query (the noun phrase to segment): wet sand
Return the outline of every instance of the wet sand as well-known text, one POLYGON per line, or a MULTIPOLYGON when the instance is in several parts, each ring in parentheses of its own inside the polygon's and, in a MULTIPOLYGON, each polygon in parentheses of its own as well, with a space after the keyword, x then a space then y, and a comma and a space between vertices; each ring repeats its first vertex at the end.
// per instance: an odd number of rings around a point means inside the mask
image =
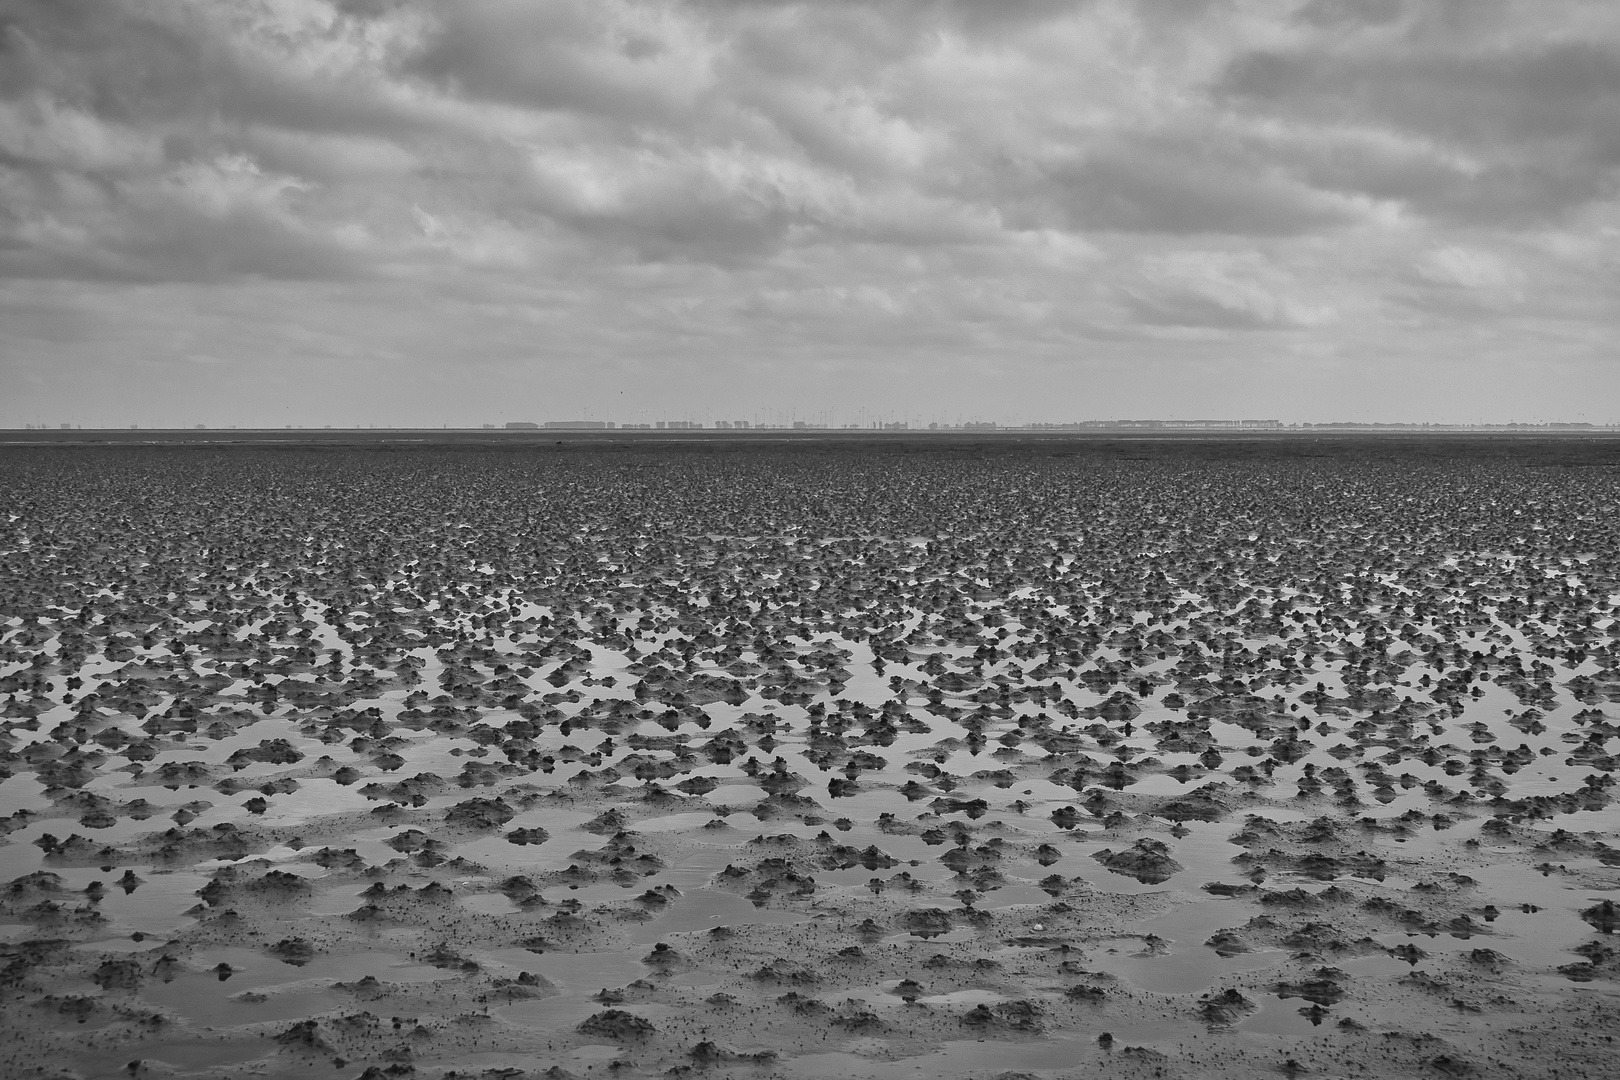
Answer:
POLYGON ((0 1072, 8 1076, 828 1077, 1614 1076, 1620 821, 1611 799, 1620 679, 1615 444, 1576 442, 956 443, 342 447, 0 447, 0 1072))

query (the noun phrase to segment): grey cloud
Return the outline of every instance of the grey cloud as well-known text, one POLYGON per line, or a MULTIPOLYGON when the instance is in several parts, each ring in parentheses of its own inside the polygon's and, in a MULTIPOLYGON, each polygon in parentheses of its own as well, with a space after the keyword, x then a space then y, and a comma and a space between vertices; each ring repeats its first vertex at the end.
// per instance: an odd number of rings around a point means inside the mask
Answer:
POLYGON ((362 19, 376 19, 390 14, 407 6, 411 0, 331 0, 334 8, 343 14, 362 19))
POLYGON ((339 280, 367 275, 366 263, 321 237, 287 228, 284 223, 245 211, 212 218, 170 209, 128 216, 95 231, 91 243, 0 242, 0 277, 57 278, 136 282, 219 282, 242 278, 267 278, 293 280, 339 280))
POLYGON ((628 32, 605 16, 606 9, 578 0, 541 5, 477 2, 445 6, 435 11, 435 24, 420 50, 401 61, 400 71, 477 99, 500 101, 535 109, 569 111, 609 118, 643 121, 668 121, 684 111, 670 82, 657 68, 667 51, 649 34, 628 32))
MULTIPOLYGON (((345 16, 308 43, 321 47, 404 8, 425 20, 421 38, 398 37, 400 52, 370 53, 355 70, 305 68, 287 41, 243 44, 239 24, 177 17, 186 7, 35 1, 5 39, 33 60, 19 85, 76 106, 110 124, 161 135, 165 161, 112 172, 114 196, 186 163, 237 152, 320 185, 283 224, 320 229, 323 213, 351 213, 359 180, 389 175, 394 196, 474 200, 521 228, 534 213, 645 258, 709 260, 725 264, 767 257, 789 242, 859 238, 902 245, 978 235, 997 213, 1017 227, 1177 234, 1206 232, 1293 235, 1346 220, 1343 209, 1227 141, 1184 134, 1092 136, 1027 183, 982 169, 987 132, 942 111, 908 83, 908 65, 933 48, 941 27, 987 36, 1090 10, 1090 0, 943 0, 870 4, 697 3, 660 8, 569 0, 540 4, 490 0, 431 6, 346 1, 335 8, 345 16), (668 162, 664 176, 603 205, 584 205, 552 190, 526 190, 496 134, 456 128, 443 109, 401 105, 411 95, 443 106, 432 90, 450 90, 467 111, 495 101, 572 125, 538 150, 668 162), (820 187, 850 186, 845 206, 820 205, 775 189, 772 158, 813 175, 820 187), (724 156, 741 146, 756 176, 721 183, 668 151, 670 144, 724 156), (938 230, 882 220, 889 209, 921 203, 962 208, 962 218, 938 230), (883 123, 913 132, 929 158, 890 160, 883 123), (851 102, 868 129, 849 130, 836 110, 851 102), (380 171, 368 166, 361 141, 372 142, 380 171), (829 79, 839 90, 838 106, 826 95, 829 79), (326 139, 325 162, 313 149, 326 139)), ((1195 14, 1220 5, 1188 0, 1175 11, 1195 14)), ((152 212, 130 200, 126 214, 152 212)))
POLYGON ((1615 115, 1620 98, 1620 50, 1586 43, 1563 43, 1521 52, 1460 55, 1336 55, 1319 51, 1247 53, 1235 59, 1216 90, 1225 96, 1320 119, 1371 119, 1461 142, 1534 141, 1601 130, 1597 123, 1615 115))
POLYGON ((992 31, 1010 27, 1022 27, 1051 20, 1094 6, 1096 0, 945 0, 932 4, 924 4, 924 8, 944 9, 961 25, 971 31, 992 31))
POLYGON ((1040 189, 1030 198, 1010 204, 1008 218, 1023 227, 1053 226, 1089 230, 1177 234, 1215 233, 1287 236, 1338 225, 1351 219, 1344 209, 1301 184, 1277 173, 1268 160, 1245 157, 1239 145, 1185 134, 1128 140, 1084 154, 1082 159, 1043 168, 1040 189))
POLYGON ((1149 294, 1126 290, 1122 294, 1125 304, 1137 321, 1154 326, 1232 330, 1260 330, 1277 328, 1279 324, 1263 312, 1250 308, 1224 303, 1217 298, 1191 291, 1149 294))
POLYGON ((585 235, 619 246, 641 260, 660 262, 705 262, 721 266, 738 266, 778 250, 793 219, 782 207, 721 198, 690 190, 647 199, 614 214, 591 215, 554 208, 548 215, 585 235))
MULTIPOLYGON (((721 98, 745 89, 751 80, 802 81, 824 87, 873 79, 887 65, 911 59, 936 46, 942 30, 953 30, 976 39, 1024 29, 1092 8, 1096 0, 896 0, 878 5, 858 0, 698 0, 659 9, 571 0, 541 4, 501 0, 469 0, 431 8, 432 27, 419 51, 401 60, 401 71, 478 99, 637 121, 664 120, 689 114, 694 107, 719 104, 706 96, 715 78, 726 77, 721 98), (696 58, 689 85, 676 86, 655 67, 680 60, 672 47, 684 44, 708 51, 696 58), (662 39, 661 31, 676 26, 685 39, 676 44, 662 39), (626 13, 636 13, 647 26, 626 25, 626 13)), ((1197 10, 1219 0, 1177 0, 1177 10, 1197 10)))
POLYGON ((1405 14, 1406 8, 1405 0, 1311 0, 1295 13, 1295 18, 1302 22, 1318 26, 1335 26, 1356 25, 1371 26, 1384 25, 1395 21, 1405 14))
MULTIPOLYGON (((835 17, 855 13, 874 16, 893 32, 922 36, 935 35, 944 27, 974 38, 992 40, 1105 6, 1098 0, 886 0, 877 4, 867 0, 695 0, 693 6, 720 13, 735 13, 796 11, 813 19, 829 13, 835 17)), ((1183 24, 1194 18, 1233 6, 1231 0, 1137 0, 1126 5, 1128 12, 1146 24, 1161 25, 1183 24)))
POLYGON ((1297 297, 1298 283, 1256 252, 1182 251, 1144 261, 1134 276, 1118 287, 1119 299, 1138 322, 1151 326, 1232 330, 1274 330, 1318 325, 1335 319, 1335 312, 1325 305, 1306 302, 1297 297))
MULTIPOLYGON (((1517 43, 1501 3, 1322 0, 1279 5, 1269 24, 1232 0, 820 0, 329 0, 306 21, 269 28, 242 6, 186 0, 0 0, 0 274, 170 281, 411 277, 445 288, 489 270, 540 278, 561 263, 710 282, 748 275, 789 296, 860 281, 862 251, 920 266, 919 278, 1009 283, 1005 296, 1091 296, 1083 334, 1114 332, 1122 308, 1134 327, 1199 327, 1238 331, 1314 325, 1321 313, 1264 273, 1133 277, 1113 253, 1159 251, 1188 237, 1253 238, 1269 252, 1320 242, 1394 244, 1380 201, 1459 224, 1530 225, 1613 192, 1620 56, 1597 43, 1517 43), (1100 249, 1082 268, 1019 261, 1045 235, 1100 249), (176 180, 241 160, 238 187, 187 189, 176 180)), ((916 302, 892 317, 959 325, 962 305, 916 302)), ((987 306, 982 325, 1049 319, 1023 303, 987 306)), ((591 294, 612 310, 615 284, 591 294)))
POLYGON ((0 96, 15 99, 33 93, 45 93, 67 104, 124 123, 176 115, 194 109, 209 83, 200 41, 175 24, 130 11, 126 5, 85 0, 19 0, 0 15, 0 96))
POLYGON ((292 178, 262 171, 248 158, 228 156, 196 159, 157 171, 129 169, 103 176, 38 163, 0 170, 0 276, 148 281, 221 281, 245 277, 324 279, 364 276, 372 272, 358 251, 300 212, 301 184, 292 178))
POLYGON ((1588 43, 1560 43, 1507 52, 1458 53, 1344 54, 1320 50, 1249 53, 1235 58, 1214 91, 1231 108, 1257 110, 1330 129, 1373 126, 1430 143, 1436 149, 1428 161, 1376 162, 1317 160, 1306 171, 1314 180, 1379 197, 1403 199, 1422 212, 1448 220, 1533 222, 1615 194, 1620 163, 1620 131, 1611 120, 1620 113, 1620 50, 1588 43))
POLYGON ((328 170, 325 188, 282 171, 299 156, 264 135, 274 131, 358 134, 383 143, 410 125, 361 89, 276 68, 276 48, 230 36, 251 33, 233 19, 240 11, 172 3, 136 4, 110 0, 22 0, 0 14, 0 201, 8 205, 0 220, 0 275, 154 281, 188 281, 256 277, 299 279, 365 276, 375 268, 357 254, 351 192, 328 170), (345 243, 334 239, 340 225, 349 231, 345 243))
MULTIPOLYGON (((120 0, 19 0, 7 14, 0 14, 0 98, 43 96, 111 122, 132 125, 183 125, 194 138, 237 124, 268 124, 304 130, 405 133, 430 129, 431 125, 377 96, 374 83, 387 72, 315 71, 279 67, 265 55, 274 51, 248 47, 248 31, 231 24, 232 9, 224 6, 192 9, 184 3, 142 5, 120 0)), ((294 38, 272 39, 274 47, 295 54, 300 43, 294 38)))
MULTIPOLYGON (((879 14, 888 22, 910 25, 949 25, 990 30, 1008 27, 1018 27, 1047 21, 1096 6, 1097 0, 895 0, 874 4, 867 0, 696 0, 694 6, 718 12, 742 12, 792 9, 833 11, 869 10, 879 14)), ((1175 0, 1182 6, 1203 6, 1209 0, 1175 0)))

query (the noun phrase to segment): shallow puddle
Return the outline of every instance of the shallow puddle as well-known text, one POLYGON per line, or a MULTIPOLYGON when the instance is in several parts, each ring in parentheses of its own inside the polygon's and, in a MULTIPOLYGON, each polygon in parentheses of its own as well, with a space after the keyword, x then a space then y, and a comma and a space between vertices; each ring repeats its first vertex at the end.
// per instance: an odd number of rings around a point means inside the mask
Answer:
POLYGON ((313 985, 267 991, 234 986, 235 978, 222 983, 213 972, 183 974, 168 982, 156 981, 144 987, 141 994, 143 1000, 193 1024, 211 1027, 229 1027, 243 1024, 296 1019, 341 1008, 354 1002, 352 996, 324 987, 313 985))
POLYGON ((469 911, 487 915, 509 915, 521 910, 520 906, 502 893, 474 893, 457 896, 456 901, 461 907, 469 911))
POLYGON ((636 832, 672 832, 700 828, 715 820, 715 814, 707 812, 692 811, 639 820, 634 825, 636 832))
POLYGON ((811 917, 800 912, 758 907, 744 897, 718 890, 703 888, 693 890, 670 902, 668 911, 636 927, 631 934, 631 940, 641 943, 657 942, 667 935, 711 930, 717 926, 768 925, 789 925, 808 922, 811 917))
POLYGON ((1284 999, 1269 993, 1252 994, 1259 1008, 1235 1024, 1238 1030, 1254 1034, 1273 1035, 1293 1039, 1303 1039, 1320 1030, 1323 1024, 1332 1022, 1337 1016, 1324 1019, 1313 1019, 1301 1012, 1310 1005, 1297 998, 1284 999))
POLYGON ((364 900, 361 895, 369 886, 354 884, 318 889, 306 904, 307 910, 313 915, 344 915, 352 912, 363 906, 364 900))
POLYGON ((1170 914, 1141 921, 1132 929, 1158 939, 1153 944, 1136 937, 1099 942, 1091 953, 1094 966, 1126 980, 1143 989, 1164 994, 1200 994, 1217 987, 1233 973, 1271 968, 1282 962, 1288 954, 1275 950, 1260 950, 1222 957, 1204 943, 1216 932, 1225 928, 1240 927, 1249 919, 1249 906, 1237 900, 1211 900, 1186 904, 1170 914))
POLYGON ((593 993, 604 988, 620 987, 648 974, 649 969, 639 960, 646 952, 640 948, 628 951, 572 953, 553 951, 537 954, 517 950, 495 951, 488 954, 514 967, 535 972, 560 988, 572 999, 593 993))
MULTIPOLYGON (((238 1043, 202 1041, 191 1039, 166 1039, 126 1044, 112 1051, 87 1051, 69 1055, 81 1075, 87 1080, 129 1080, 129 1062, 140 1062, 157 1075, 173 1070, 183 1075, 208 1075, 208 1069, 228 1070, 265 1056, 264 1048, 257 1046, 244 1046, 238 1043)), ((261 1071, 256 1069, 253 1074, 274 1080, 301 1075, 302 1066, 276 1063, 261 1071)))

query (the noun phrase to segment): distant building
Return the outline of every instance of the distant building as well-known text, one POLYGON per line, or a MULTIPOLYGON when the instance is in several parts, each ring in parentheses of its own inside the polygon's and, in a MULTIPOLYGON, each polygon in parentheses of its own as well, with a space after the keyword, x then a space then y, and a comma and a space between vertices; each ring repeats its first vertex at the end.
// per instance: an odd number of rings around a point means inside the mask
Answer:
POLYGON ((616 426, 612 421, 570 420, 568 421, 549 421, 544 424, 545 429, 579 430, 601 430, 612 429, 616 426))
POLYGON ((504 425, 506 430, 538 430, 540 425, 533 422, 508 422, 504 425))
POLYGON ((702 422, 687 421, 661 421, 657 423, 657 428, 673 430, 690 430, 701 429, 705 426, 702 422))
POLYGON ((1284 427, 1279 420, 1246 420, 1204 419, 1202 420, 1167 420, 1158 422, 1164 429, 1253 430, 1276 430, 1284 427))
POLYGON ((1091 427, 1157 430, 1279 430, 1284 426, 1279 420, 1261 420, 1209 419, 1175 420, 1143 419, 1136 420, 1088 421, 1081 426, 1091 427))

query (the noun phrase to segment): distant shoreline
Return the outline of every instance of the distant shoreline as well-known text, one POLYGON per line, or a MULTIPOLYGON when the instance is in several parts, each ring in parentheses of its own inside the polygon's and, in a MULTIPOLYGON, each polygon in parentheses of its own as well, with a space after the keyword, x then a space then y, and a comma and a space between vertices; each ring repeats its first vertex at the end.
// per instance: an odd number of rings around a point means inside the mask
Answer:
POLYGON ((0 429, 0 447, 47 446, 342 446, 371 445, 436 446, 504 446, 727 443, 736 444, 830 443, 834 444, 1063 443, 1088 444, 1127 442, 1303 443, 1408 440, 1425 442, 1512 441, 1620 441, 1620 428, 1407 428, 1370 426, 1363 428, 1327 427, 1305 429, 1224 431, 1217 429, 1144 430, 1136 428, 1045 429, 1003 428, 988 430, 762 429, 732 430, 555 429, 523 430, 451 428, 268 428, 198 429, 125 428, 103 429, 0 429))

